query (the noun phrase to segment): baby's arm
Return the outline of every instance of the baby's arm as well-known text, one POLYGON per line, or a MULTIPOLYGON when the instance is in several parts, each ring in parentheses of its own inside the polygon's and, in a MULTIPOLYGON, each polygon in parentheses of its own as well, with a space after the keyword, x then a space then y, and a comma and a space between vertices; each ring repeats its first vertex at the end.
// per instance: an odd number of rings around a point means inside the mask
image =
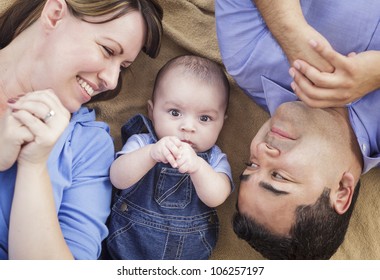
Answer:
POLYGON ((111 166, 110 175, 111 181, 114 186, 119 189, 125 189, 130 187, 138 181, 158 162, 170 163, 174 168, 178 167, 175 161, 179 154, 179 146, 181 145, 181 141, 175 137, 164 137, 157 142, 158 143, 148 145, 134 151, 121 155, 115 160, 111 166))
POLYGON ((216 172, 207 162, 197 155, 188 143, 182 143, 181 151, 181 155, 179 159, 177 159, 178 168, 181 173, 189 173, 199 198, 209 207, 217 207, 225 201, 231 192, 231 184, 227 174, 216 172))

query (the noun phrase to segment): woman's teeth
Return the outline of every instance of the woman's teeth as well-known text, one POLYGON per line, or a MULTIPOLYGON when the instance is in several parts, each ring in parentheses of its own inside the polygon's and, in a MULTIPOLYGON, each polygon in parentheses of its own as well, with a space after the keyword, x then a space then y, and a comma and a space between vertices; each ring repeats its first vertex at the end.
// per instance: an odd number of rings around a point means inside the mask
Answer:
POLYGON ((77 80, 80 85, 86 92, 89 96, 92 96, 94 92, 94 89, 88 84, 79 77, 77 77, 77 80))

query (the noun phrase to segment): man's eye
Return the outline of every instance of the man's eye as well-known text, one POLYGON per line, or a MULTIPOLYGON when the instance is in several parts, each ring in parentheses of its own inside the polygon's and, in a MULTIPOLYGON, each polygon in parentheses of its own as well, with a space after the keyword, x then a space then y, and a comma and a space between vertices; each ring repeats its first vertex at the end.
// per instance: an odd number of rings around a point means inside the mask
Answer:
POLYGON ((176 117, 180 116, 180 112, 179 111, 175 109, 171 109, 170 111, 169 109, 169 114, 175 117, 176 117))
POLYGON ((280 180, 285 180, 287 179, 283 177, 283 176, 276 172, 272 172, 272 177, 280 180))
POLYGON ((254 168, 258 168, 259 166, 259 165, 253 162, 247 162, 249 163, 245 163, 247 167, 254 168))
POLYGON ((205 115, 200 117, 200 121, 205 122, 211 121, 211 117, 205 115))

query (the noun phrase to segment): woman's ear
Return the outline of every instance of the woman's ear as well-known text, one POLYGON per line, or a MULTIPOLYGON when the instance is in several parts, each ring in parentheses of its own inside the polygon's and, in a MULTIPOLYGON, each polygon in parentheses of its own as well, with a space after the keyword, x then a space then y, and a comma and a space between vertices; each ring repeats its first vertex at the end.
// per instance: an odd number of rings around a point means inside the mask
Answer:
POLYGON ((152 100, 148 100, 147 105, 148 112, 148 116, 150 120, 153 120, 153 111, 154 105, 152 100))
POLYGON ((332 198, 332 201, 334 209, 337 213, 341 215, 345 213, 349 208, 351 204, 353 193, 354 195, 355 187, 356 185, 354 176, 349 172, 345 172, 342 177, 340 181, 339 187, 332 198))
POLYGON ((41 18, 44 26, 48 29, 54 29, 59 23, 64 16, 68 13, 68 9, 67 4, 65 0, 47 0, 41 14, 41 18))

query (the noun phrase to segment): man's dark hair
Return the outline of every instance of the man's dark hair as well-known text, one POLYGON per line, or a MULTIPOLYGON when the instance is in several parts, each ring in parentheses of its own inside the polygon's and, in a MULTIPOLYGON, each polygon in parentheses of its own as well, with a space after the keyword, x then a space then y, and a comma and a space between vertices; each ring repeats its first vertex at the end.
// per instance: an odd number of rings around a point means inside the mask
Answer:
POLYGON ((233 227, 234 231, 238 237, 245 240, 257 251, 263 255, 266 259, 291 259, 295 260, 300 259, 315 260, 330 259, 342 243, 344 239, 355 204, 359 193, 360 185, 360 180, 356 186, 349 209, 342 215, 336 213, 330 203, 330 189, 325 188, 321 195, 315 203, 311 205, 302 205, 297 207, 296 212, 296 221, 290 231, 290 236, 283 236, 274 234, 251 218, 238 212, 233 216, 233 227))

